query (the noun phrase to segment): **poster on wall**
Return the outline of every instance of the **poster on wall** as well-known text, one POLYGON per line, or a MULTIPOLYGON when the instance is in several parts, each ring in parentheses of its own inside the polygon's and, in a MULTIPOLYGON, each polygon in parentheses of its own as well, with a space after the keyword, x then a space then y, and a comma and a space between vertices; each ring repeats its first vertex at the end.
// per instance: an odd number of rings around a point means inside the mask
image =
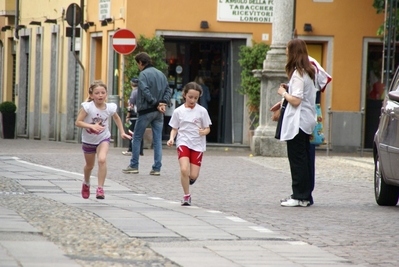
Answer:
POLYGON ((273 0, 218 0, 217 13, 217 21, 236 22, 261 23, 272 23, 273 13, 273 0))

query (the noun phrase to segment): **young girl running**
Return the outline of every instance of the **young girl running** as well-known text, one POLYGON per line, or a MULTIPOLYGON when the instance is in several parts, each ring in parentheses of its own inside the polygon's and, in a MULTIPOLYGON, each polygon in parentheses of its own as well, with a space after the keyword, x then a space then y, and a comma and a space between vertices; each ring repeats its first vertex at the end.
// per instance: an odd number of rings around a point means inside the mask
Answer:
POLYGON ((107 172, 106 157, 108 152, 110 139, 109 122, 109 118, 112 117, 116 124, 120 132, 123 139, 127 138, 131 140, 131 137, 125 133, 120 117, 116 112, 118 106, 114 103, 106 103, 107 93, 107 87, 102 81, 94 81, 89 88, 89 96, 85 103, 83 102, 75 123, 77 127, 83 128, 82 133, 82 148, 84 155, 86 164, 84 167, 84 180, 81 193, 83 198, 87 199, 90 195, 90 176, 95 163, 95 157, 97 153, 98 169, 98 187, 96 193, 96 199, 105 199, 103 188, 107 172))
POLYGON ((170 134, 170 138, 167 142, 167 146, 173 146, 176 135, 177 135, 176 144, 181 174, 181 183, 183 188, 184 194, 182 206, 191 206, 191 197, 188 186, 194 184, 199 175, 203 153, 206 149, 206 136, 210 131, 211 120, 206 109, 198 104, 197 103, 202 93, 202 89, 200 85, 194 82, 190 82, 184 86, 182 95, 185 100, 184 104, 175 109, 170 120, 169 124, 172 128, 170 134))

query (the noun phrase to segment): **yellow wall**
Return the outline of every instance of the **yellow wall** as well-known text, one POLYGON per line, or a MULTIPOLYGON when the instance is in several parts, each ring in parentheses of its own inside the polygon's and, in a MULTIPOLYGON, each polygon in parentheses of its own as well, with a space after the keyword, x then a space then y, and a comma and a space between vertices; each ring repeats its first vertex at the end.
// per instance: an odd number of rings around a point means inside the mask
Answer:
POLYGON ((155 30, 208 32, 231 33, 248 33, 253 34, 253 39, 257 42, 261 42, 263 33, 269 33, 269 41, 264 41, 269 44, 271 43, 271 23, 251 23, 221 22, 217 21, 217 0, 194 1, 180 0, 166 0, 162 1, 156 0, 148 0, 144 1, 136 0, 129 0, 127 4, 127 15, 126 26, 137 35, 143 34, 148 37, 154 36, 155 30), (200 21, 208 21, 209 25, 208 29, 204 30, 200 28, 200 21), (148 9, 151 12, 143 12, 148 9))
MULTIPOLYGON (((296 19, 295 23, 298 36, 327 36, 333 38, 332 74, 333 82, 329 87, 332 91, 331 106, 332 110, 355 111, 360 110, 361 92, 361 74, 363 66, 362 57, 362 46, 364 37, 376 37, 376 30, 383 21, 383 14, 376 14, 376 10, 372 6, 373 0, 335 0, 331 3, 325 2, 313 2, 313 0, 296 0, 296 19), (302 26, 306 23, 312 23, 313 32, 305 33, 302 26)), ((249 23, 223 22, 217 21, 217 1, 202 1, 168 0, 162 1, 156 0, 138 1, 140 0, 118 1, 112 0, 111 14, 116 21, 106 27, 101 27, 98 17, 98 1, 88 3, 86 19, 95 22, 96 26, 90 28, 88 32, 102 32, 103 60, 106 59, 108 36, 108 32, 120 28, 127 28, 133 31, 138 38, 141 34, 151 38, 157 31, 164 31, 222 33, 240 33, 251 34, 255 42, 262 42, 262 34, 269 34, 269 41, 264 41, 270 45, 272 24, 268 23, 249 23), (209 29, 200 29, 200 23, 203 19, 209 22, 209 29)), ((106 81, 106 76, 108 64, 102 64, 101 78, 106 81)), ((326 57, 323 52, 323 63, 326 67, 326 57)))
MULTIPOLYGON (((51 54, 51 27, 55 24, 48 23, 44 23, 45 19, 56 19, 59 26, 60 24, 60 47, 59 70, 64 70, 58 79, 60 94, 64 100, 66 97, 66 89, 67 85, 66 82, 67 54, 70 48, 70 44, 65 36, 65 28, 69 26, 65 20, 62 20, 63 12, 66 12, 69 5, 73 3, 80 4, 80 1, 59 0, 61 1, 49 1, 44 4, 39 4, 34 1, 21 1, 20 10, 20 20, 19 24, 24 25, 31 31, 30 67, 30 78, 29 82, 30 86, 29 111, 33 112, 35 96, 34 89, 36 70, 36 56, 35 52, 36 48, 36 31, 39 26, 28 24, 32 21, 38 21, 42 22, 41 28, 43 28, 42 37, 42 54, 43 58, 42 63, 42 82, 41 92, 42 113, 48 113, 49 99, 50 68, 51 54)), ((60 101, 60 109, 62 112, 66 112, 66 105, 65 101, 60 101)), ((17 82, 18 80, 18 70, 17 72, 17 82)))
POLYGON ((346 111, 359 111, 361 98, 361 74, 366 62, 362 62, 363 37, 377 37, 376 32, 378 28, 384 20, 384 14, 376 14, 376 10, 372 6, 372 0, 335 0, 331 3, 326 3, 320 2, 316 3, 311 0, 297 0, 297 7, 296 26, 298 35, 327 36, 333 36, 333 74, 333 88, 331 106, 333 110, 346 111), (304 23, 312 23, 313 32, 309 33, 304 32, 303 27, 304 23))

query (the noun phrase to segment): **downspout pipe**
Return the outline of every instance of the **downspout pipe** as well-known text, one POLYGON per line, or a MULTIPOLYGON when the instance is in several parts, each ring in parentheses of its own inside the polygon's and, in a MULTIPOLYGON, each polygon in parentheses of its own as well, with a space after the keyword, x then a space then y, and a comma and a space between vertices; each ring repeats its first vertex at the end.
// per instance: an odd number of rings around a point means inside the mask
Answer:
POLYGON ((19 32, 19 26, 18 28, 19 24, 19 0, 16 0, 16 12, 15 27, 14 37, 17 39, 19 39, 19 35, 18 30, 19 32))

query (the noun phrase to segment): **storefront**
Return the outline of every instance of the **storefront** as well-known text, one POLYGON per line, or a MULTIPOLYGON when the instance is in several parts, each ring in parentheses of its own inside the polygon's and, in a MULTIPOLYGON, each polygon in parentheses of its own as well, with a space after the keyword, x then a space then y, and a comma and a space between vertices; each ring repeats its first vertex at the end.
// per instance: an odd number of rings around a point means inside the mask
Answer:
MULTIPOLYGON (((238 62, 239 47, 247 43, 247 39, 217 38, 211 38, 168 36, 164 36, 165 40, 165 45, 167 52, 166 59, 169 66, 168 71, 168 78, 170 86, 173 90, 172 101, 176 103, 175 108, 183 103, 182 95, 182 89, 184 85, 201 77, 206 85, 210 90, 211 99, 208 103, 208 111, 212 121, 211 132, 207 137, 207 141, 213 143, 243 143, 243 127, 244 97, 237 92, 240 82, 240 66, 238 62)), ((167 139, 171 128, 167 125, 170 117, 166 115, 164 131, 164 139, 167 139)))

